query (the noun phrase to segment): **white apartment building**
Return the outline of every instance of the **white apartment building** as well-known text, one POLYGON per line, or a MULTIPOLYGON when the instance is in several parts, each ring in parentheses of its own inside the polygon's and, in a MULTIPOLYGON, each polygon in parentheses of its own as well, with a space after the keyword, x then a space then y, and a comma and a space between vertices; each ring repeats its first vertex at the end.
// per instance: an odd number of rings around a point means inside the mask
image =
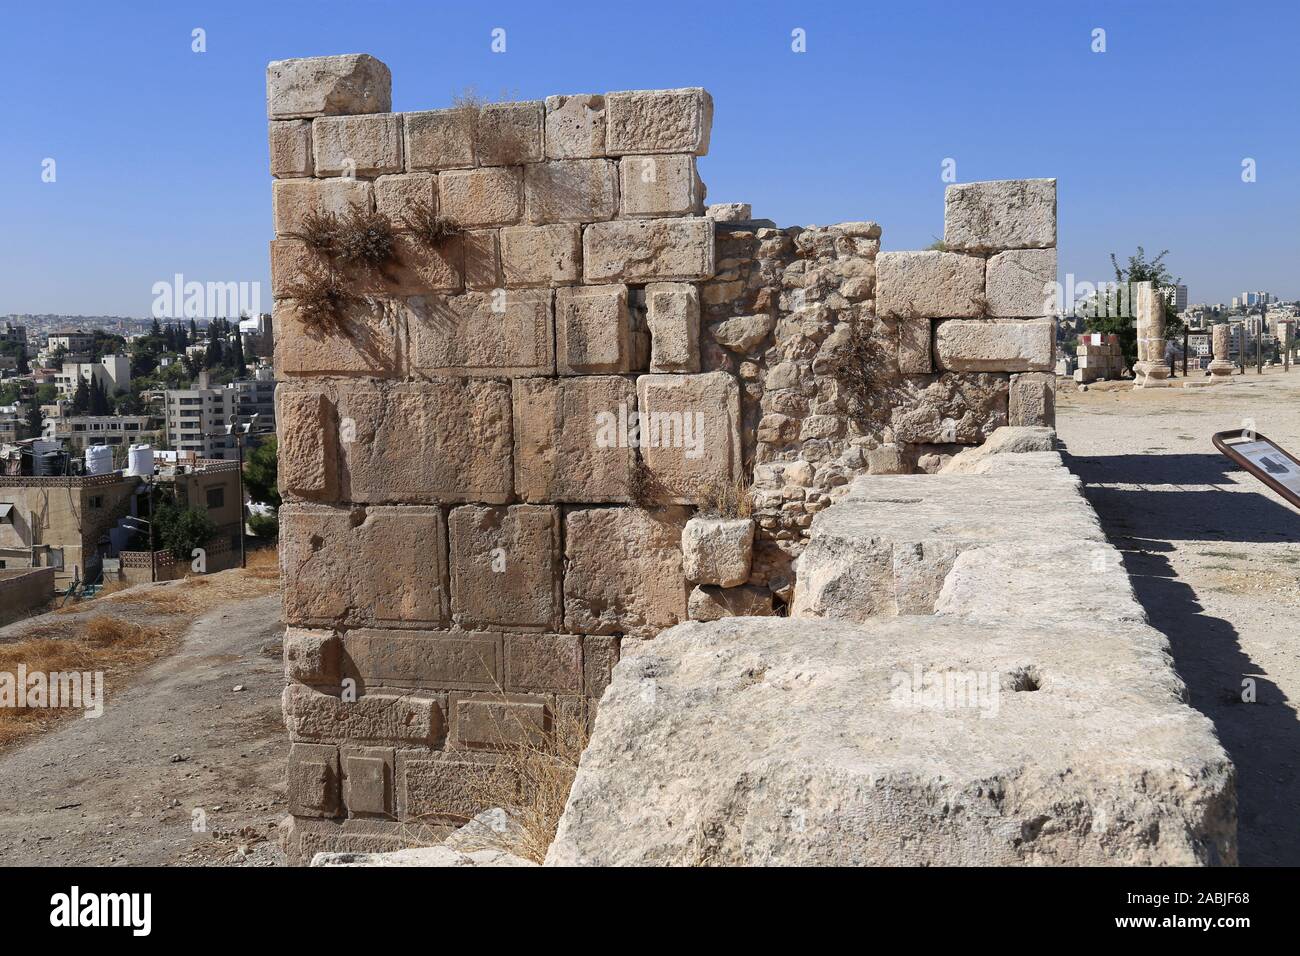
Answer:
POLYGON ((126 355, 103 355, 98 362, 64 362, 61 372, 57 374, 55 383, 60 395, 69 398, 73 396, 80 381, 84 380, 89 384, 93 379, 98 381, 108 393, 112 394, 129 390, 130 384, 130 361, 126 355))
POLYGON ((166 389, 164 401, 167 444, 172 450, 196 453, 199 457, 217 459, 237 457, 234 438, 226 434, 230 416, 237 411, 237 394, 236 389, 203 387, 190 389, 166 389))

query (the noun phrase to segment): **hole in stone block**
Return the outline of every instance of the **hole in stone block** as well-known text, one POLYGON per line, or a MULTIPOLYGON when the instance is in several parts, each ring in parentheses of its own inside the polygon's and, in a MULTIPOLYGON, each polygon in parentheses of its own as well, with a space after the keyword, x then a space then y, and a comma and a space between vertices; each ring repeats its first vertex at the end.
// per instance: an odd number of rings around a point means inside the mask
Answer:
POLYGON ((1042 678, 1036 667, 1029 665, 1014 670, 1004 677, 1003 689, 1015 692, 1031 692, 1040 690, 1043 685, 1042 678))

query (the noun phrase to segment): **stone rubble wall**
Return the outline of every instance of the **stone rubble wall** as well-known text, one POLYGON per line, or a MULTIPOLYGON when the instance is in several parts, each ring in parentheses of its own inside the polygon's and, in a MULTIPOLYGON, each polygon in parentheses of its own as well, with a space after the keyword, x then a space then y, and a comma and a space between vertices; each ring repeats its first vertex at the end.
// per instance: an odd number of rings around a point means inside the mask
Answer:
POLYGON ((562 722, 590 722, 623 646, 689 619, 784 613, 810 521, 860 474, 931 471, 1004 424, 1053 424, 1053 335, 1042 286, 1055 280, 1055 181, 968 184, 948 188, 944 251, 881 253, 878 224, 779 229, 737 204, 707 207, 696 161, 708 151, 713 101, 704 89, 612 92, 393 114, 389 69, 366 54, 272 62, 267 71, 275 237, 270 248, 275 305, 282 562, 287 627, 284 713, 290 735, 289 790, 294 855, 395 849, 475 816, 504 744, 547 739, 562 722), (333 260, 311 239, 314 215, 384 213, 397 227, 391 262, 346 270, 338 321, 322 323, 302 297, 333 260), (419 205, 449 219, 454 235, 427 242, 407 220, 419 205))

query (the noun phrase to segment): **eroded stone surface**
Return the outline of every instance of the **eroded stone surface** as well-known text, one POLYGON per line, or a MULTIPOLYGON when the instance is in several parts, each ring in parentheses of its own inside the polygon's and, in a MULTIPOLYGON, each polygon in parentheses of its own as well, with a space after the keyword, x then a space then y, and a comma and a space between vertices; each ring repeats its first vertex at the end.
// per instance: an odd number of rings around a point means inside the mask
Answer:
POLYGON ((1056 179, 1036 179, 980 182, 948 185, 945 192, 945 245, 951 249, 980 250, 1047 248, 1056 246, 1056 179))
POLYGON ((391 110, 391 73, 386 65, 368 54, 343 55, 292 59, 271 62, 267 69, 267 98, 268 116, 272 119, 283 119, 348 114, 381 113, 391 110))

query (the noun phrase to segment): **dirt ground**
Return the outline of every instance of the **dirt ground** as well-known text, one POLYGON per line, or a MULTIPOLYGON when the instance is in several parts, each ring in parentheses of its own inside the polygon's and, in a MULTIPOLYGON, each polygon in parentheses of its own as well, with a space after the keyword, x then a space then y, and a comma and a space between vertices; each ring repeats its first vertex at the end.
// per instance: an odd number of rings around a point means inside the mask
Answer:
MULTIPOLYGON (((95 720, 72 716, 0 755, 0 865, 279 865, 284 861, 275 840, 277 822, 286 814, 283 767, 287 744, 278 700, 282 684, 280 602, 278 592, 264 587, 254 597, 229 599, 204 612, 181 638, 178 650, 130 678, 130 688, 115 694, 111 686, 103 715, 95 720)), ((0 630, 0 642, 22 637, 22 629, 68 617, 49 615, 0 630)), ((124 591, 101 606, 123 607, 124 591)))
POLYGON ((1188 686, 1192 705, 1211 719, 1237 768, 1240 864, 1245 865, 1300 865, 1300 717, 1300 512, 1252 476, 1234 467, 1210 442, 1214 432, 1244 427, 1243 422, 1300 456, 1300 371, 1273 370, 1234 377, 1233 384, 1207 388, 1134 390, 1129 383, 1058 395, 1058 433, 1067 450, 1066 463, 1081 479, 1112 543, 1121 550, 1136 592, 1153 625, 1169 637, 1176 666, 1188 686), (1256 701, 1243 702, 1244 681, 1253 682, 1256 701))

